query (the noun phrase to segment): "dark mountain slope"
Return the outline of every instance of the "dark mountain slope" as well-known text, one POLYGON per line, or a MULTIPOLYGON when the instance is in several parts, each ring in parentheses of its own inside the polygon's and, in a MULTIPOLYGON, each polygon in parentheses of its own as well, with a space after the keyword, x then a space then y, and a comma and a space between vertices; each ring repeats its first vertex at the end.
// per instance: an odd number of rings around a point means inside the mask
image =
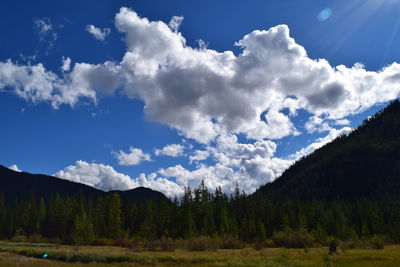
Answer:
POLYGON ((149 188, 142 187, 138 187, 133 189, 125 191, 112 191, 109 193, 114 192, 118 193, 121 197, 121 199, 123 199, 132 202, 144 202, 148 200, 163 201, 169 201, 169 200, 165 195, 158 191, 153 190, 149 188))
POLYGON ((330 200, 338 198, 351 200, 363 197, 372 198, 385 195, 397 196, 400 191, 400 102, 396 100, 372 117, 364 121, 362 125, 347 136, 342 136, 298 161, 283 173, 281 177, 259 189, 255 194, 266 195, 276 199, 288 197, 293 199, 308 200, 330 200))
POLYGON ((75 194, 81 191, 85 195, 100 195, 105 193, 101 191, 86 185, 50 176, 36 174, 32 174, 24 172, 16 172, 0 165, 0 192, 4 194, 6 200, 13 200, 17 198, 19 200, 27 200, 33 191, 38 196, 46 198, 53 194, 58 193, 63 196, 75 194))
POLYGON ((50 176, 36 174, 32 174, 24 172, 17 172, 0 165, 0 194, 3 194, 7 202, 15 201, 15 199, 22 200, 28 200, 33 191, 37 197, 47 198, 58 192, 61 196, 66 196, 73 195, 81 191, 86 197, 95 196, 104 196, 110 193, 117 193, 120 195, 121 199, 133 202, 145 202, 151 200, 164 200, 169 201, 167 197, 161 193, 147 188, 141 187, 126 191, 115 191, 105 192, 86 185, 50 176))

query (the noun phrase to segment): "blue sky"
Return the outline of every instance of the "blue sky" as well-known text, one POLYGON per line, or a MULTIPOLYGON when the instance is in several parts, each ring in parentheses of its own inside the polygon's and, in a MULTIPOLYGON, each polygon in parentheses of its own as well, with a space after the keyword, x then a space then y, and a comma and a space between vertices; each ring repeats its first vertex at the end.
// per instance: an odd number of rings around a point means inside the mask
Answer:
POLYGON ((163 192, 170 196, 181 193, 184 186, 196 186, 203 178, 208 187, 220 186, 228 193, 237 181, 245 191, 250 192, 279 176, 293 162, 341 134, 345 134, 400 94, 399 42, 400 3, 394 0, 316 1, 173 1, 110 1, 7 1, 0 2, 0 119, 2 127, 0 133, 0 164, 33 173, 42 173, 88 184, 104 190, 147 186, 163 192))

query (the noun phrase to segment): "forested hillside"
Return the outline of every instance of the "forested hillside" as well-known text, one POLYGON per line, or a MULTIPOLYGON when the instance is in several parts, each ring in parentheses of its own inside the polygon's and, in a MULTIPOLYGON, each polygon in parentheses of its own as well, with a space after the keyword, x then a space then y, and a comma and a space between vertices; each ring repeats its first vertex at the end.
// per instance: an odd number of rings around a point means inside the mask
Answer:
MULTIPOLYGON (((299 247, 317 244, 327 244, 333 237, 344 240, 359 240, 378 236, 390 242, 400 242, 400 198, 398 194, 400 187, 400 101, 395 101, 382 111, 367 120, 357 129, 347 136, 342 136, 291 166, 281 177, 259 189, 254 195, 246 196, 237 184, 232 195, 227 195, 219 188, 209 189, 202 183, 196 188, 186 188, 183 196, 168 202, 156 192, 141 188, 144 197, 132 195, 133 191, 100 193, 90 194, 96 189, 83 187, 77 192, 67 191, 42 194, 40 187, 25 187, 21 183, 22 192, 15 186, 14 193, 18 196, 10 201, 12 191, 0 193, 0 239, 37 238, 56 242, 88 244, 120 243, 124 240, 140 240, 149 241, 164 238, 178 239, 205 236, 220 240, 235 240, 239 242, 252 242, 265 241, 270 245, 278 246, 299 247), (23 191, 29 197, 19 198, 23 191)), ((43 187, 52 188, 45 178, 36 177, 33 184, 38 185, 41 180, 43 187)))
POLYGON ((294 199, 311 200, 315 199, 322 200, 346 199, 373 198, 379 198, 385 196, 397 196, 400 191, 400 102, 396 100, 375 115, 365 120, 363 124, 347 136, 341 136, 332 142, 317 150, 297 162, 283 173, 277 180, 260 188, 257 193, 280 199, 284 196, 294 199))

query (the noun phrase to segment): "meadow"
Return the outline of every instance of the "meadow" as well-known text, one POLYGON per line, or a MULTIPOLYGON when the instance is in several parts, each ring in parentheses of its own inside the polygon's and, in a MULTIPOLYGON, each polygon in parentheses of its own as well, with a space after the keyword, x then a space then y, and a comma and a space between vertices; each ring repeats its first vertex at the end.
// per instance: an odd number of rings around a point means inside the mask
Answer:
POLYGON ((0 242, 0 266, 74 266, 316 266, 336 266, 355 267, 361 266, 365 267, 372 266, 400 266, 400 245, 391 245, 379 250, 373 249, 349 249, 330 255, 326 247, 303 249, 267 248, 257 250, 252 247, 246 247, 242 249, 233 249, 205 251, 190 251, 177 249, 173 251, 136 251, 130 248, 126 248, 110 246, 76 246, 44 244, 0 242))

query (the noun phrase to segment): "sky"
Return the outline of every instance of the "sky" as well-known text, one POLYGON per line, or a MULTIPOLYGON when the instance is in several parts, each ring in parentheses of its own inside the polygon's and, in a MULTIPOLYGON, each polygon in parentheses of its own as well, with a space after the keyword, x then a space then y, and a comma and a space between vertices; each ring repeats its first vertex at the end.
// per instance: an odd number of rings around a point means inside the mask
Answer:
POLYGON ((221 1, 153 0, 52 1, 2 0, 0 6, 0 164, 18 171, 46 174, 90 185, 105 191, 112 189, 126 190, 141 186, 160 191, 171 197, 182 194, 185 186, 196 187, 203 180, 208 188, 220 187, 229 194, 237 183, 247 193, 252 193, 260 186, 275 179, 297 160, 341 135, 348 134, 370 116, 400 95, 399 41, 400 1, 394 0, 308 0, 304 1, 286 0, 221 1))

